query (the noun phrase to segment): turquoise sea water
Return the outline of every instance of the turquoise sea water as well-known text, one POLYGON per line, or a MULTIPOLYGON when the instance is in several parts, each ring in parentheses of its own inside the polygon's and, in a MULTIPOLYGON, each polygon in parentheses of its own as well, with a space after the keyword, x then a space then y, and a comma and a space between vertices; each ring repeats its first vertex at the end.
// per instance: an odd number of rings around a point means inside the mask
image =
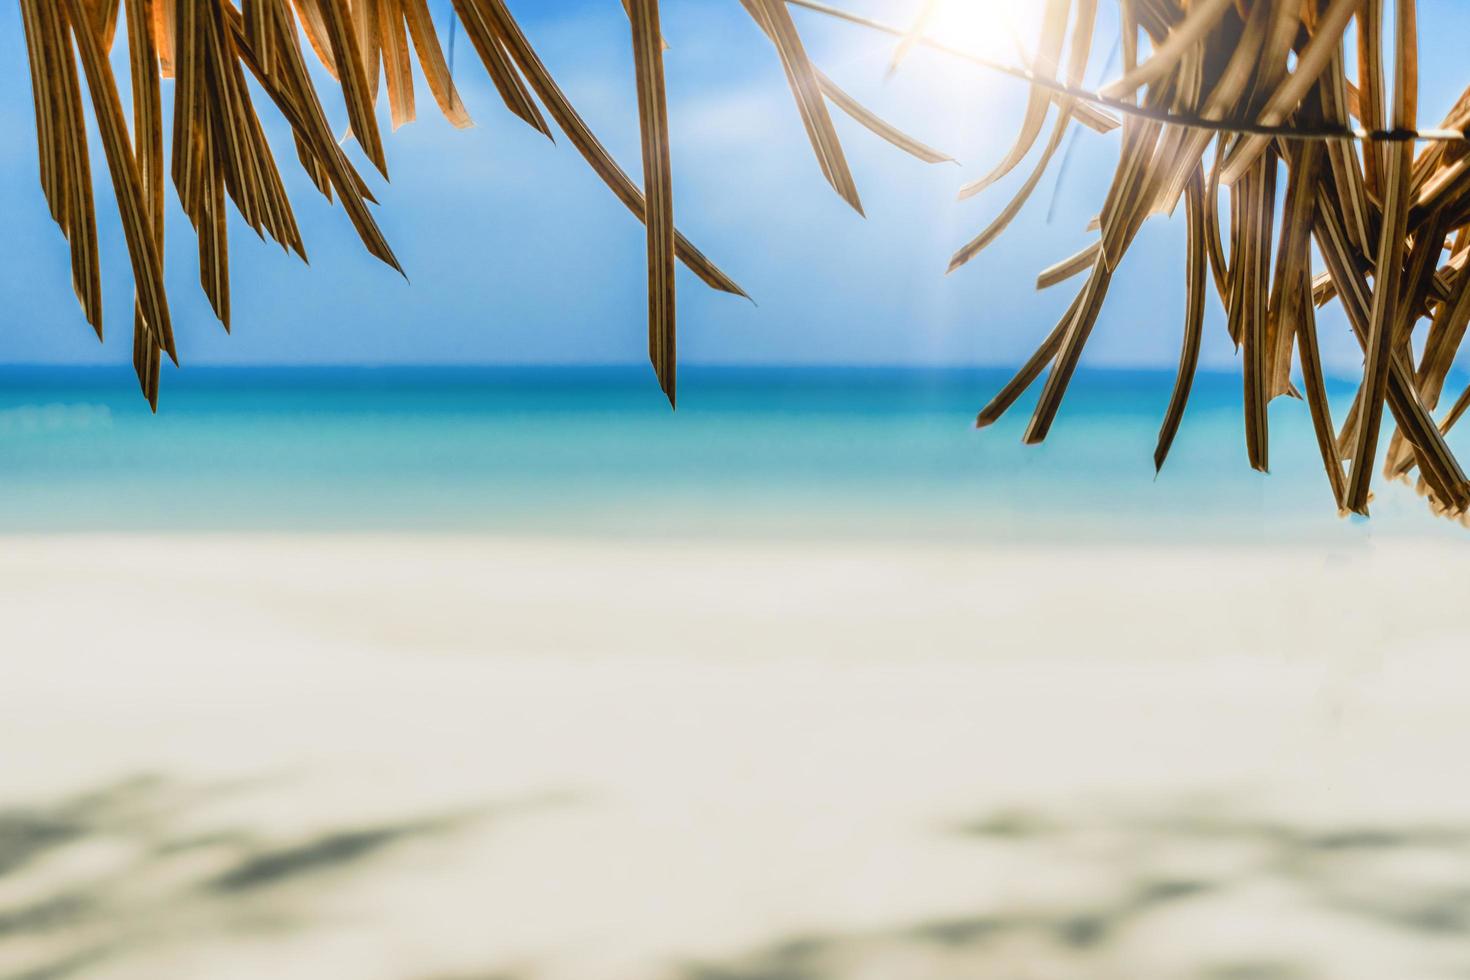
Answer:
MULTIPOLYGON (((1150 455, 1173 378, 1166 372, 1081 372, 1046 445, 1026 448, 1019 441, 1035 390, 999 425, 977 432, 973 416, 1008 375, 1002 371, 693 369, 681 373, 679 411, 671 413, 646 369, 192 369, 167 374, 160 413, 152 417, 125 370, 7 369, 0 373, 0 531, 370 530, 650 536, 880 536, 1017 541, 1152 539, 1168 541, 1357 540, 1381 534, 1464 536, 1467 532, 1431 518, 1411 490, 1380 486, 1372 522, 1337 519, 1302 402, 1273 403, 1272 475, 1255 474, 1245 465, 1237 375, 1202 375, 1170 461, 1156 480, 1150 455)), ((1334 392, 1339 420, 1352 394, 1346 384, 1334 392)), ((1469 428, 1451 443, 1470 459, 1469 428)))

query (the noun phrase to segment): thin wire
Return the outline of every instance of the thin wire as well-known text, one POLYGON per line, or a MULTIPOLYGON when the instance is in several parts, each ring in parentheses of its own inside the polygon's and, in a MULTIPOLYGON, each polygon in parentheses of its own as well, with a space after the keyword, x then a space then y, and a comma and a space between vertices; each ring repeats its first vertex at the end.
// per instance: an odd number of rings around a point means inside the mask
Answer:
MULTIPOLYGON (((1329 125, 1267 125, 1248 120, 1214 120, 1192 115, 1182 115, 1106 96, 1094 91, 1072 86, 1012 65, 1005 64, 922 35, 917 43, 988 69, 1070 97, 1112 109, 1120 113, 1180 127, 1233 134, 1259 135, 1306 141, 1348 141, 1355 140, 1390 143, 1413 142, 1464 142, 1470 139, 1464 131, 1452 129, 1368 129, 1329 125)), ((784 0, 788 4, 901 38, 908 33, 905 29, 866 17, 814 0, 784 0)))

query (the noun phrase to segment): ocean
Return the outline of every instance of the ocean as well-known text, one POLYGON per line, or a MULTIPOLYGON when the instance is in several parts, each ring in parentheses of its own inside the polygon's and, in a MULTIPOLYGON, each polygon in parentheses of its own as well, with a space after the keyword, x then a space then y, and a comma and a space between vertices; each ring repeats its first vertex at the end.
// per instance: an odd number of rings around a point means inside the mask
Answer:
MULTIPOLYGON (((1375 535, 1460 536, 1468 532, 1432 517, 1411 489, 1379 485, 1371 521, 1337 517, 1303 403, 1281 398, 1272 405, 1271 475, 1252 472, 1244 459, 1239 375, 1202 374, 1166 468, 1156 479, 1151 454, 1173 381, 1170 371, 1080 371, 1046 445, 1027 447, 1019 440, 1039 385, 1000 424, 976 431, 973 416, 1010 375, 1002 370, 794 369, 683 368, 678 412, 671 411, 646 368, 191 369, 166 373, 160 411, 152 416, 126 369, 7 368, 0 372, 0 532, 363 531, 650 537, 865 537, 1016 542, 1139 540, 1165 543, 1358 542, 1375 535)), ((1343 418, 1353 387, 1333 387, 1335 419, 1343 418)), ((1451 443, 1470 458, 1469 428, 1451 443)))

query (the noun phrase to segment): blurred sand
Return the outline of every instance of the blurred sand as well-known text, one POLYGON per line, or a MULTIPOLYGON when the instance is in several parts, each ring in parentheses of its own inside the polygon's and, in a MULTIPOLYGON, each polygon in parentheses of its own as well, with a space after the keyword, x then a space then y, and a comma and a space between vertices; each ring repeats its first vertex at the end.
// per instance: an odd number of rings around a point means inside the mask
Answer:
POLYGON ((817 980, 1400 979, 1470 976, 1470 673, 1465 596, 1470 549, 1387 539, 1330 550, 926 547, 868 543, 607 542, 413 537, 80 537, 8 538, 0 553, 0 978, 118 980, 817 980))

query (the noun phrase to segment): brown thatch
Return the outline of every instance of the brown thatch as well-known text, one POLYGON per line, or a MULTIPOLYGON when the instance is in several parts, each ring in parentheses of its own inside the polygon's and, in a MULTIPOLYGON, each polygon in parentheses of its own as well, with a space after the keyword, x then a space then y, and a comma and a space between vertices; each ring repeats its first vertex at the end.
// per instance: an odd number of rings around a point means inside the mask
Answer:
MULTIPOLYGON (((1385 0, 1120 0, 1124 73, 1097 92, 1081 89, 1097 18, 1097 0, 1044 0, 1042 33, 1026 66, 999 65, 951 50, 1030 84, 1022 131, 991 173, 961 190, 976 194, 1016 168, 1043 142, 1032 172, 996 220, 956 252, 950 269, 963 265, 1000 236, 1038 184, 1073 121, 1103 133, 1122 125, 1119 163, 1096 224, 1097 242, 1039 275, 1040 289, 1086 274, 1075 300, 1032 357, 977 418, 981 427, 996 421, 1043 373, 1047 376, 1024 438, 1045 439, 1103 305, 1113 275, 1146 218, 1185 205, 1187 301, 1178 376, 1154 455, 1161 467, 1186 411, 1211 284, 1243 360, 1247 459, 1263 472, 1269 466, 1268 402, 1283 395, 1301 398, 1312 418, 1331 492, 1340 511, 1366 513, 1385 406, 1395 425, 1383 468, 1391 478, 1416 479, 1437 512, 1467 521, 1470 484, 1443 437, 1470 406, 1469 390, 1438 423, 1432 416, 1470 320, 1470 141, 1470 90, 1437 130, 1417 131, 1417 36, 1414 0, 1394 0, 1393 49, 1384 46, 1385 0), (1338 300, 1365 354, 1363 384, 1340 431, 1331 418, 1318 352, 1315 309, 1338 300), (1421 319, 1429 322, 1416 360, 1413 334, 1421 319), (1223 188, 1229 200, 1228 222, 1217 203, 1223 188), (1313 241, 1326 269, 1311 269, 1313 241)), ((97 239, 82 97, 89 94, 119 207, 135 277, 134 358, 143 391, 156 407, 161 355, 178 362, 163 284, 164 127, 160 80, 175 79, 169 172, 197 233, 202 284, 226 329, 230 323, 226 197, 251 227, 304 256, 304 247, 245 78, 252 75, 293 131, 297 157, 321 193, 340 201, 368 251, 396 269, 397 261, 370 214, 371 194, 330 130, 307 64, 306 46, 337 82, 356 141, 375 168, 389 172, 376 109, 382 79, 394 128, 415 117, 412 59, 418 60, 437 106, 456 127, 469 125, 424 0, 21 0, 35 95, 41 181, 53 215, 72 245, 73 283, 88 321, 101 332, 97 239), (126 19, 134 112, 130 132, 108 56, 121 8, 126 19)), ((557 127, 648 230, 649 357, 671 403, 675 396, 674 263, 680 260, 713 288, 743 295, 739 287, 675 230, 658 0, 627 0, 643 146, 643 190, 613 161, 547 72, 504 0, 452 0, 457 20, 510 111, 547 136, 557 127)), ((945 48, 923 34, 934 0, 911 27, 891 27, 812 0, 740 0, 780 58, 824 178, 859 213, 861 200, 828 111, 833 105, 907 153, 932 164, 950 158, 892 127, 852 99, 811 62, 789 7, 801 7, 897 35, 891 71, 918 45, 945 48)))

